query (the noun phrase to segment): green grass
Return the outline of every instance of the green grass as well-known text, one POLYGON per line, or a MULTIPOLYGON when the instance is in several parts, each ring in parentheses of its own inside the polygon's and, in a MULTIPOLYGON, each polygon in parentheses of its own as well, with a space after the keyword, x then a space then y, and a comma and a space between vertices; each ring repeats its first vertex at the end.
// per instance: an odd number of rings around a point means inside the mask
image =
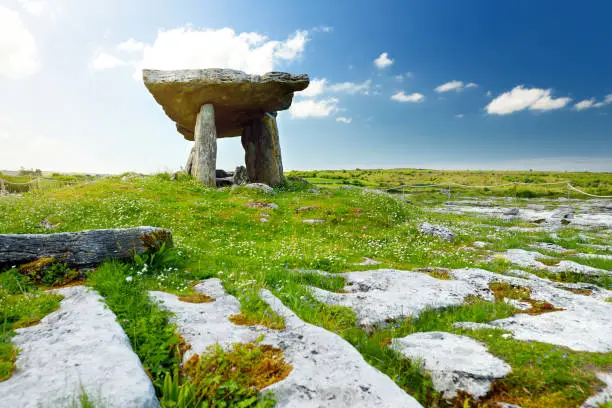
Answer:
MULTIPOLYGON (((526 248, 535 241, 551 239, 545 233, 499 230, 494 227, 526 226, 530 223, 431 212, 428 208, 447 199, 444 194, 419 194, 411 204, 386 195, 365 192, 355 188, 340 188, 348 183, 383 188, 385 183, 421 183, 449 181, 476 184, 526 180, 549 181, 571 178, 575 185, 595 193, 610 189, 610 175, 589 173, 445 172, 402 170, 391 172, 317 172, 316 181, 334 181, 319 193, 309 192, 310 186, 292 181, 272 196, 241 188, 208 189, 187 177, 174 181, 166 174, 122 180, 121 176, 98 179, 91 183, 28 193, 18 198, 12 196, 0 198, 0 233, 50 233, 39 223, 50 216, 58 226, 54 232, 150 225, 171 229, 177 251, 168 251, 127 264, 108 262, 91 274, 87 283, 99 291, 126 331, 136 351, 161 394, 166 380, 179 369, 181 342, 167 312, 161 310, 147 298, 147 290, 164 290, 181 296, 192 293, 191 282, 212 277, 220 278, 228 292, 240 299, 244 320, 279 329, 285 323, 258 297, 259 289, 268 288, 304 320, 339 334, 355 346, 369 363, 374 365, 427 406, 446 405, 418 366, 386 347, 391 339, 417 332, 439 330, 465 334, 481 339, 513 367, 517 377, 510 377, 499 390, 521 402, 522 407, 569 407, 557 393, 562 386, 581 388, 585 393, 571 391, 566 400, 573 404, 589 393, 597 382, 584 367, 590 365, 604 369, 610 354, 563 352, 568 355, 557 368, 547 364, 520 364, 528 358, 544 360, 551 346, 504 339, 497 332, 463 331, 452 328, 456 321, 484 322, 509 316, 514 310, 503 302, 476 301, 458 307, 424 311, 419 318, 393 321, 385 326, 358 328, 354 312, 347 308, 322 304, 310 294, 309 285, 336 292, 343 289, 345 279, 332 273, 370 269, 356 265, 366 257, 383 262, 381 266, 402 269, 479 267, 504 274, 514 267, 500 258, 485 262, 488 251, 469 247, 474 240, 491 241, 491 250, 502 251, 511 248, 526 248), (417 227, 424 221, 447 226, 458 234, 454 243, 422 235, 417 227), (277 203, 278 209, 248 208, 247 202, 277 203), (524 391, 519 381, 539 375, 538 383, 524 391), (308 225, 301 222, 307 218, 326 219, 324 224, 308 225), (313 211, 297 213, 296 208, 313 205, 313 211), (333 274, 329 276, 303 270, 324 270, 333 274), (270 215, 267 223, 260 222, 262 212, 270 215)), ((0 275, 0 287, 17 293, 33 286, 32 282, 14 270, 0 275)), ((607 278, 571 274, 551 276, 547 271, 530 271, 541 276, 572 281, 586 281, 610 288, 607 278)), ((559 238, 578 248, 584 245, 575 229, 559 230, 559 238)), ((514 190, 478 192, 490 196, 522 193, 514 190)), ((549 194, 538 188, 531 192, 536 195, 549 194)), ((555 256, 561 259, 574 259, 568 254, 555 256)))
MULTIPOLYGON (((491 187, 497 185, 516 182, 523 183, 546 183, 566 181, 571 181, 573 186, 592 194, 603 195, 612 195, 612 173, 566 172, 518 171, 445 171, 421 169, 371 169, 367 170, 358 169, 354 170, 334 170, 294 171, 288 174, 302 177, 314 184, 323 185, 353 184, 379 188, 388 188, 404 185, 422 185, 455 183, 474 186, 492 186, 484 189, 470 189, 451 186, 451 191, 459 192, 463 195, 526 197, 567 197, 567 189, 566 185, 551 186, 524 185, 503 187, 491 187)), ((405 189, 406 193, 414 192, 421 193, 426 192, 430 195, 440 191, 440 187, 426 189, 405 189)))
POLYGON ((62 298, 62 295, 43 293, 37 291, 21 293, 12 293, 4 287, 0 287, 0 382, 9 379, 15 367, 15 362, 18 351, 10 341, 15 334, 14 329, 19 328, 27 327, 38 323, 43 317, 57 309, 62 298))
POLYGON ((612 365, 612 353, 601 354, 597 353, 577 352, 568 349, 534 341, 524 342, 502 337, 504 332, 500 330, 481 330, 477 331, 468 331, 464 333, 487 344, 489 351, 506 361, 512 368, 512 372, 505 378, 496 382, 494 396, 503 401, 512 402, 526 408, 553 407, 577 407, 596 390, 596 386, 601 384, 594 375, 595 371, 607 371, 612 365))
POLYGON ((174 372, 178 367, 182 358, 180 339, 176 332, 176 327, 170 323, 170 313, 162 310, 148 297, 146 284, 144 280, 134 279, 130 281, 125 278, 132 276, 130 265, 123 264, 116 262, 109 262, 100 266, 96 272, 89 278, 89 284, 103 296, 108 307, 113 311, 129 338, 135 352, 139 357, 145 369, 152 379, 155 386, 159 389, 163 385, 164 377, 168 372, 174 372))

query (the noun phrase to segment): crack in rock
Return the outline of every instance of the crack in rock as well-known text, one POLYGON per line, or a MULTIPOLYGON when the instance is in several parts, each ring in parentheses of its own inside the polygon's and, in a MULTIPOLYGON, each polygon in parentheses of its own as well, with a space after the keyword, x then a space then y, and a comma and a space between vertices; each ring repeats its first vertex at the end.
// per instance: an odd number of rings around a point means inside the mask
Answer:
POLYGON ((239 301, 224 291, 220 280, 213 277, 196 286, 196 290, 216 299, 214 303, 192 304, 180 302, 176 296, 161 292, 150 292, 151 296, 160 302, 161 306, 174 313, 174 320, 186 341, 192 345, 191 354, 203 352, 207 346, 217 343, 227 348, 231 343, 252 341, 264 333, 263 343, 281 348, 286 362, 292 365, 293 369, 287 378, 264 389, 273 391, 279 408, 286 407, 361 407, 365 408, 376 407, 386 408, 403 407, 413 408, 422 407, 416 400, 407 394, 388 377, 367 363, 355 348, 339 336, 324 329, 304 322, 269 291, 262 290, 260 295, 276 313, 285 319, 286 328, 282 330, 272 330, 259 326, 235 326, 228 320, 229 316, 239 313, 239 301))

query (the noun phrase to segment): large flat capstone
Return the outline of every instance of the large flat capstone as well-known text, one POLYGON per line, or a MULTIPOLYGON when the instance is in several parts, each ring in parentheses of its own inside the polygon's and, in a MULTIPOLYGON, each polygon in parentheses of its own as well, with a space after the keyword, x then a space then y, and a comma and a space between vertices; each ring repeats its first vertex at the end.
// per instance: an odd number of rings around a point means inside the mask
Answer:
POLYGON ((242 132, 242 128, 254 119, 262 118, 265 112, 285 110, 290 107, 294 92, 303 90, 310 84, 308 75, 295 75, 279 72, 272 72, 262 75, 250 75, 240 71, 228 69, 202 69, 198 70, 177 70, 171 71, 143 70, 143 77, 145 85, 170 118, 176 123, 177 129, 188 140, 194 140, 194 131, 197 115, 202 105, 211 103, 214 107, 218 138, 240 136, 242 132))

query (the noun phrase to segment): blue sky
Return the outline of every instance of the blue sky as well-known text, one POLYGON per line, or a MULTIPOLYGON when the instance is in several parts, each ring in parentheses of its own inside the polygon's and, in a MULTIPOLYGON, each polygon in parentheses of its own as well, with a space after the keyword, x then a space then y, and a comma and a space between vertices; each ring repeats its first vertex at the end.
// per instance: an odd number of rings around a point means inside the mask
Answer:
MULTIPOLYGON (((610 51, 612 3, 605 1, 412 1, 249 1, 144 0, 91 2, 72 0, 0 0, 0 168, 36 167, 48 170, 106 172, 173 170, 184 164, 190 147, 143 86, 139 72, 142 67, 163 69, 229 67, 256 73, 275 70, 310 74, 312 87, 296 97, 292 109, 278 115, 285 169, 410 167, 584 170, 612 171, 612 55, 610 51)), ((219 142, 218 168, 231 168, 244 162, 239 137, 219 142)))

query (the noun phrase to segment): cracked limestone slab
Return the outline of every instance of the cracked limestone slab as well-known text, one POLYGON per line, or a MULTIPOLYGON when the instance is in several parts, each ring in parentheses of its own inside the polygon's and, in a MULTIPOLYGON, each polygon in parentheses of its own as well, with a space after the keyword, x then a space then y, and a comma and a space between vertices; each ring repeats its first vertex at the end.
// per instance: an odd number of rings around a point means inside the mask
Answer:
POLYGON ((510 331, 517 340, 533 340, 563 346, 578 351, 601 352, 612 352, 612 326, 609 321, 612 314, 612 303, 595 298, 574 293, 557 288, 551 281, 533 276, 528 279, 501 275, 480 269, 467 268, 452 270, 451 274, 455 279, 467 281, 484 290, 492 281, 504 281, 516 286, 529 287, 532 299, 549 302, 554 306, 565 310, 536 315, 518 314, 505 319, 496 320, 488 323, 493 326, 510 331))
POLYGON ((612 373, 596 373, 597 377, 605 384, 605 388, 600 391, 595 395, 586 400, 581 406, 581 408, 598 408, 604 403, 612 401, 612 373))
POLYGON ((369 271, 342 273, 338 275, 346 279, 345 293, 336 293, 313 287, 311 289, 314 297, 324 303, 349 307, 354 310, 361 325, 365 326, 384 322, 385 320, 411 316, 416 316, 426 308, 439 308, 462 304, 466 296, 475 295, 481 295, 487 298, 493 298, 488 288, 482 289, 476 287, 465 281, 455 280, 440 280, 423 273, 403 271, 391 269, 380 269, 369 271))
MULTIPOLYGON (((581 258, 589 258, 604 259, 608 260, 612 259, 612 254, 585 253, 576 252, 563 247, 559 245, 543 242, 536 242, 538 243, 531 244, 530 247, 546 250, 562 254, 565 254, 581 258)), ((606 248, 605 245, 601 247, 606 248)))
POLYGON ((489 391, 494 380, 505 377, 511 371, 511 367, 505 362, 489 353, 485 346, 472 338, 444 332, 427 332, 412 334, 406 337, 392 339, 391 348, 412 360, 420 360, 424 370, 430 374, 435 389, 442 393, 445 398, 450 399, 457 396, 458 391, 463 391, 477 398, 485 396, 489 391))
POLYGON ((237 342, 247 342, 255 340, 262 333, 261 329, 254 326, 238 326, 229 321, 229 317, 240 313, 240 303, 237 299, 226 292, 218 278, 212 278, 204 281, 194 287, 196 291, 210 296, 215 301, 208 303, 192 303, 180 301, 177 296, 165 292, 153 291, 148 293, 162 308, 173 313, 172 321, 179 327, 179 332, 191 347, 185 354, 184 361, 188 360, 192 355, 202 353, 210 346, 217 343, 226 348, 237 342))
POLYGON ((285 330, 273 330, 260 326, 236 326, 229 321, 228 317, 239 312, 239 301, 225 292, 219 279, 208 279, 194 288, 198 291, 214 298, 215 302, 194 304, 179 301, 176 296, 161 292, 149 292, 165 308, 174 313, 173 321, 177 324, 185 340, 192 345, 191 353, 200 353, 215 342, 226 346, 232 343, 253 341, 263 333, 264 337, 262 342, 282 349, 286 361, 294 367, 287 378, 266 388, 273 392, 279 408, 322 407, 382 407, 388 408, 401 407, 422 407, 419 403, 406 393, 389 378, 368 364, 354 347, 339 336, 319 327, 305 323, 268 291, 262 291, 261 296, 276 313, 284 317, 286 325, 285 330))
POLYGON ((388 377, 367 363, 359 352, 349 343, 337 335, 317 326, 309 324, 303 321, 267 290, 262 290, 261 296, 271 307, 274 311, 285 319, 286 329, 273 334, 265 339, 283 350, 286 361, 294 367, 287 378, 266 388, 274 392, 278 407, 296 408, 307 407, 359 407, 368 408, 372 407, 389 408, 402 407, 413 408, 422 407, 415 399, 407 394, 388 377))
POLYGON ((128 338, 116 320, 116 316, 106 307, 97 293, 82 286, 74 286, 53 291, 64 296, 59 309, 43 318, 38 325, 16 330, 17 335, 11 340, 20 351, 16 363, 16 370, 8 380, 0 383, 0 403, 3 407, 40 408, 70 407, 77 402, 82 388, 96 405, 112 408, 158 408, 159 404, 152 384, 145 372, 137 355, 133 352, 128 338))
POLYGON ((557 265, 550 266, 545 264, 537 259, 554 259, 535 251, 529 251, 521 249, 510 249, 497 255, 521 267, 528 268, 544 269, 554 273, 565 272, 570 272, 595 275, 611 274, 608 271, 592 267, 568 260, 560 260, 557 265))
MULTIPOLYGON (((547 207, 529 205, 522 207, 517 215, 512 216, 508 216, 510 207, 488 207, 466 202, 460 202, 455 205, 435 208, 434 211, 438 212, 459 214, 463 213, 474 214, 504 219, 520 219, 528 222, 543 221, 547 229, 559 229, 565 226, 560 222, 566 218, 560 215, 567 214, 574 215, 570 219, 565 221, 570 221, 570 226, 581 228, 589 228, 612 227, 612 212, 608 205, 598 200, 579 200, 575 201, 567 201, 545 202, 551 204, 547 207), (571 206, 567 206, 569 202, 571 206), (560 206, 561 203, 565 204, 560 206)), ((530 201, 535 202, 532 198, 530 201)))

